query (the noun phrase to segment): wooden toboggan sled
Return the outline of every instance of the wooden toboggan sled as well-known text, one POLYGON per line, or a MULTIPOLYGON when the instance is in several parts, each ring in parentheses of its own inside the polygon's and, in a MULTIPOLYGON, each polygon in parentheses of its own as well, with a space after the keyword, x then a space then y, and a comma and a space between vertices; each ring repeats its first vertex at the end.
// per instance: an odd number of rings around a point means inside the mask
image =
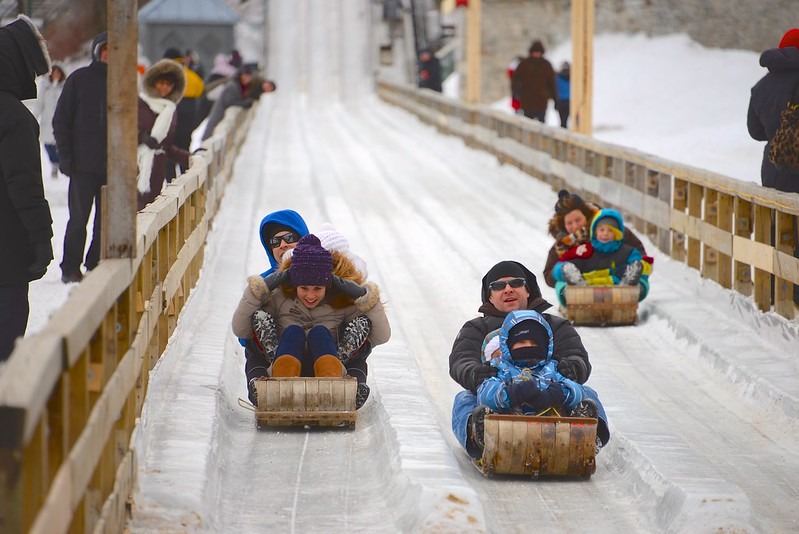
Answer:
POLYGON ((575 418, 571 417, 487 414, 484 421, 484 448, 482 457, 474 461, 475 465, 486 475, 522 475, 534 477, 553 476, 573 476, 588 479, 595 471, 597 420, 592 418, 575 418))
POLYGON ((356 403, 357 380, 352 377, 337 378, 294 377, 290 378, 266 378, 255 381, 258 403, 255 409, 255 414, 258 427, 273 426, 308 426, 345 427, 354 428, 356 419, 356 403))
POLYGON ((636 321, 640 290, 639 286, 566 286, 565 291, 566 308, 562 308, 563 315, 575 325, 633 325, 636 321))

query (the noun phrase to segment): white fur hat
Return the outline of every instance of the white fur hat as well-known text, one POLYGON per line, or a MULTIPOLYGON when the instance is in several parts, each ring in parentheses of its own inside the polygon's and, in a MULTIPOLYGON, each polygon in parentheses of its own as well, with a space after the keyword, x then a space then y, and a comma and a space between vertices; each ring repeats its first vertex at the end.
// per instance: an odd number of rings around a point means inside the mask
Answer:
POLYGON ((315 234, 319 237, 322 247, 332 252, 339 252, 345 255, 355 266, 365 278, 368 277, 368 273, 366 263, 363 259, 351 252, 349 243, 346 237, 335 229, 331 223, 323 223, 315 234))

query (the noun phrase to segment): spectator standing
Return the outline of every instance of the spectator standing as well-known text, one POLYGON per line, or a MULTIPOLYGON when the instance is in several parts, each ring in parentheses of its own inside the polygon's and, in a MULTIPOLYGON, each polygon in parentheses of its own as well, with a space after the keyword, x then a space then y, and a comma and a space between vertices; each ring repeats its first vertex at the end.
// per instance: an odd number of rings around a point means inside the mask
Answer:
POLYGON ((555 107, 559 114, 561 127, 568 128, 568 120, 570 113, 570 64, 564 61, 561 65, 561 67, 556 76, 557 99, 555 105, 555 107))
MULTIPOLYGON (((793 27, 784 34, 777 48, 765 50, 760 57, 760 65, 767 68, 769 72, 754 85, 751 91, 747 120, 748 132, 753 139, 766 142, 764 149, 761 167, 761 182, 763 186, 787 192, 799 193, 799 168, 778 168, 769 158, 770 145, 781 122, 781 116, 788 105, 799 105, 799 29, 793 27)), ((794 257, 799 257, 799 218, 794 218, 794 257)), ((799 285, 794 285, 794 303, 799 307, 799 285)))
MULTIPOLYGON (((186 59, 178 49, 169 47, 164 54, 164 59, 174 60, 183 66, 186 79, 185 89, 181 99, 177 106, 177 125, 173 144, 177 147, 187 151, 190 149, 192 133, 199 124, 200 101, 204 91, 204 82, 198 74, 186 66, 186 59)), ((166 181, 170 182, 176 177, 175 165, 180 163, 170 158, 166 168, 166 181)), ((180 164, 181 172, 185 172, 187 166, 180 164)))
POLYGON ((442 83, 440 62, 430 49, 422 49, 419 54, 419 87, 434 90, 432 91, 442 92, 442 83))
POLYGON ((545 50, 541 40, 534 40, 529 49, 529 56, 521 61, 513 74, 512 83, 513 93, 518 94, 524 116, 544 123, 549 100, 557 101, 557 94, 554 70, 550 62, 543 57, 545 50))
POLYGON ((768 73, 752 87, 748 111, 747 125, 750 136, 755 140, 767 142, 764 148, 761 170, 761 181, 763 186, 789 192, 799 192, 799 169, 778 169, 769 159, 768 155, 771 141, 780 124, 781 115, 787 104, 799 104, 799 29, 795 28, 785 33, 777 48, 765 50, 760 57, 760 65, 768 69, 768 73))
POLYGON ((150 203, 160 194, 165 178, 167 158, 179 162, 181 166, 188 166, 190 154, 173 143, 176 131, 177 121, 176 109, 184 91, 186 81, 184 70, 180 64, 164 58, 148 68, 143 75, 138 103, 138 136, 139 144, 137 150, 138 176, 137 184, 138 196, 138 211, 150 203))
POLYGON ((52 220, 42 181, 38 123, 22 101, 37 96, 35 78, 50 71, 50 61, 45 42, 29 18, 21 14, 16 20, 0 29, 0 227, 0 251, 5 255, 0 265, 0 362, 9 358, 16 339, 25 333, 29 313, 28 290, 30 281, 41 279, 53 257, 52 244, 52 220))
POLYGON ((48 158, 52 165, 51 170, 51 177, 55 179, 58 175, 59 160, 57 147, 52 125, 52 121, 57 103, 60 97, 67 76, 61 66, 53 64, 49 77, 42 78, 38 88, 38 95, 36 101, 36 113, 40 126, 40 139, 46 150, 48 158))
POLYGON ((87 235, 86 227, 93 204, 95 209, 92 240, 84 262, 86 269, 91 271, 100 261, 101 208, 100 193, 107 180, 107 82, 108 40, 107 31, 95 36, 92 45, 92 61, 90 65, 76 70, 67 78, 53 118, 53 125, 60 162, 60 171, 70 178, 68 197, 69 216, 64 239, 64 252, 61 266, 63 283, 81 282, 83 276, 80 267, 87 235))

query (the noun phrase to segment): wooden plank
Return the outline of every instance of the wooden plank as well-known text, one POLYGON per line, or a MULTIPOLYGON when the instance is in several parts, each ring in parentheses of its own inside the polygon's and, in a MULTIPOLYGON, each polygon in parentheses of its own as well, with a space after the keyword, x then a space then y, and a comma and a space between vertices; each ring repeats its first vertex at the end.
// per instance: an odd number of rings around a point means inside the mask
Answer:
POLYGON ((772 275, 774 271, 773 262, 773 219, 774 215, 772 209, 758 205, 754 205, 754 227, 753 238, 759 244, 763 244, 770 249, 766 252, 768 259, 768 268, 764 269, 753 263, 755 267, 754 286, 754 300, 758 307, 762 311, 770 311, 773 302, 772 291, 772 275))
POLYGON ((772 247, 766 244, 754 242, 747 238, 739 236, 732 236, 733 248, 733 257, 736 262, 744 263, 765 271, 771 272, 774 270, 773 263, 774 256, 772 247))
MULTIPOLYGON (((745 251, 746 243, 750 241, 752 233, 752 204, 741 198, 737 197, 734 199, 733 214, 734 226, 733 251, 736 251, 736 243, 739 242, 738 249, 739 247, 748 260, 749 256, 745 251)), ((733 254, 734 279, 733 284, 735 290, 744 295, 751 295, 753 290, 752 277, 752 265, 733 254)))

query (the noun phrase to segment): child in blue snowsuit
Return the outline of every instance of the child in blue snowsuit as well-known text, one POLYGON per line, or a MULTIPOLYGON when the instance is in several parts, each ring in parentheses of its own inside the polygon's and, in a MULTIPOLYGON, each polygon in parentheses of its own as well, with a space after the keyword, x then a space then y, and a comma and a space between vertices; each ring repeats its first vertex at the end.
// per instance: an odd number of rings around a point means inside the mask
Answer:
MULTIPOLYGON (((481 433, 481 420, 487 409, 493 412, 539 415, 553 410, 562 416, 589 417, 598 419, 597 434, 597 450, 609 442, 609 431, 606 414, 597 394, 593 389, 565 377, 557 371, 558 360, 553 356, 555 349, 551 327, 541 314, 533 310, 517 310, 508 314, 499 330, 489 333, 484 342, 483 357, 499 370, 497 376, 486 379, 476 391, 481 410, 470 418, 472 435, 481 433)), ((472 450, 464 444, 471 456, 479 457, 483 451, 472 450)))
POLYGON ((552 277, 556 280, 555 287, 556 295, 561 305, 565 305, 565 289, 566 285, 593 286, 603 286, 626 285, 639 287, 639 301, 645 298, 649 290, 648 278, 652 271, 651 262, 644 259, 639 250, 623 242, 624 229, 623 217, 618 211, 611 209, 600 209, 590 223, 590 242, 568 249, 559 259, 552 270, 552 277))

